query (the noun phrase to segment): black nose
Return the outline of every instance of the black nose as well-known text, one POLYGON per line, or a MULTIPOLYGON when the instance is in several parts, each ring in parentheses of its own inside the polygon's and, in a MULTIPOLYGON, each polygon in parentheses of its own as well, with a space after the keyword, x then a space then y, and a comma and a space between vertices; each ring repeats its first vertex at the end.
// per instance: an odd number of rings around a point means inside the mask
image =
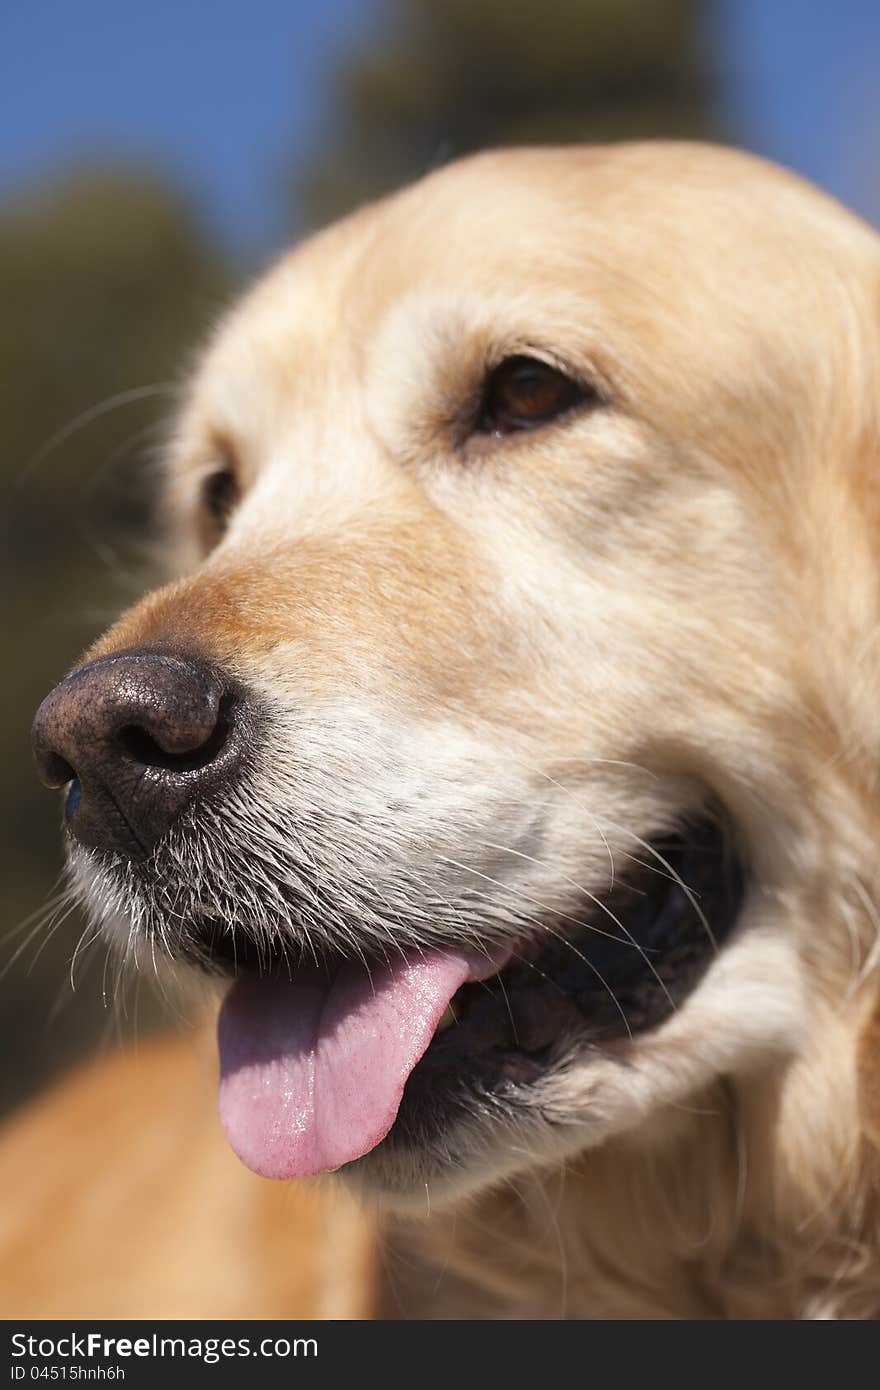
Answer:
POLYGON ((100 659, 73 672, 48 695, 37 711, 31 735, 40 776, 47 786, 57 788, 71 783, 64 809, 69 829, 78 840, 91 847, 119 852, 130 858, 144 858, 192 800, 220 787, 236 768, 241 750, 242 701, 230 681, 198 657, 145 648, 132 648, 100 659))

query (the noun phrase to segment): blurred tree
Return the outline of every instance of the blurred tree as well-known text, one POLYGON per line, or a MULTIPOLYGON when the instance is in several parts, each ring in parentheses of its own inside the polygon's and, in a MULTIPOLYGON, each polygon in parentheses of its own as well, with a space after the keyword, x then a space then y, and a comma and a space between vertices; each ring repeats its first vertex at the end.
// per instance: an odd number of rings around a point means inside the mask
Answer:
POLYGON ((336 98, 341 113, 334 136, 294 186, 295 203, 311 226, 319 224, 424 172, 435 164, 482 147, 517 143, 582 141, 657 136, 702 138, 716 134, 711 114, 708 63, 700 22, 704 5, 697 0, 552 0, 536 5, 533 0, 384 0, 373 46, 354 53, 340 73, 336 98))
POLYGON ((60 1058, 84 1052, 104 1026, 100 965, 71 998, 67 969, 83 923, 69 919, 50 940, 43 930, 10 962, 27 935, 16 926, 45 900, 60 869, 59 805, 37 785, 30 759, 28 730, 35 705, 90 639, 144 585, 149 468, 143 465, 174 399, 168 384, 231 290, 232 278, 176 193, 151 175, 105 169, 84 171, 0 207, 0 419, 2 423, 0 537, 0 580, 9 605, 8 656, 0 689, 0 756, 4 770, 4 795, 0 802, 0 843, 5 858, 0 947, 0 1057, 0 1104, 10 1103, 47 1075, 60 1058), (139 553, 133 559, 124 536, 137 533, 139 553), (56 995, 63 1000, 55 1017, 50 1007, 56 995))

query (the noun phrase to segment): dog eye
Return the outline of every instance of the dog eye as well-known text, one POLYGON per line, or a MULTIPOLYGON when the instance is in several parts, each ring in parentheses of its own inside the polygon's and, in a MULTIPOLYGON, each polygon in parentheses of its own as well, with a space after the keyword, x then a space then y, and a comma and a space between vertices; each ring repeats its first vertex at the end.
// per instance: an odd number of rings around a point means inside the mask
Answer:
POLYGON ((230 468, 222 468, 208 475, 202 485, 202 502, 206 514, 218 532, 222 532, 226 527, 230 517, 239 499, 239 485, 234 471, 230 468))
POLYGON ((501 435, 534 429, 554 420, 585 400, 596 398, 596 394, 558 369, 540 360, 524 355, 516 355, 503 360, 490 374, 485 385, 477 429, 482 433, 501 435))

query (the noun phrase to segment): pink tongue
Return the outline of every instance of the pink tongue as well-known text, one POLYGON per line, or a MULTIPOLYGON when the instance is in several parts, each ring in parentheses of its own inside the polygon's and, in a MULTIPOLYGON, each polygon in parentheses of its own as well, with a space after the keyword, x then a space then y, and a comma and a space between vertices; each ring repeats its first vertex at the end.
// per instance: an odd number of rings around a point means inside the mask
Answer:
POLYGON ((331 980, 316 969, 299 970, 294 980, 240 979, 227 996, 218 1019, 221 1068, 220 1119, 231 1146, 245 1165, 263 1176, 287 1179, 335 1169, 375 1148, 394 1122, 408 1075, 427 1048, 451 996, 467 980, 483 979, 496 972, 502 961, 456 952, 427 952, 371 968, 349 963, 331 980))

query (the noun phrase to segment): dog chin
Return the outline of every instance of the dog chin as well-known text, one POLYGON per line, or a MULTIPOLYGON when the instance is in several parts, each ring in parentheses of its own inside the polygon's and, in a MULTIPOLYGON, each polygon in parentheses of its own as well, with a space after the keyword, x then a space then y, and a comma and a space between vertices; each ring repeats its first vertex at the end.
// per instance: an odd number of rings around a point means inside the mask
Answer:
MULTIPOLYGON (((440 1138, 402 1143, 387 1139, 369 1153, 338 1170, 336 1176, 368 1203, 402 1216, 429 1216, 435 1211, 452 1207, 522 1172, 552 1161, 560 1156, 559 1138, 536 1116, 528 1123, 511 1115, 503 1119, 495 1116, 487 1123, 486 1117, 475 1114, 469 1119, 462 1119, 440 1138)), ((580 1149, 589 1143, 587 1126, 579 1127, 575 1148, 580 1149)), ((538 1094, 531 1101, 533 1107, 541 1105, 538 1094)))

